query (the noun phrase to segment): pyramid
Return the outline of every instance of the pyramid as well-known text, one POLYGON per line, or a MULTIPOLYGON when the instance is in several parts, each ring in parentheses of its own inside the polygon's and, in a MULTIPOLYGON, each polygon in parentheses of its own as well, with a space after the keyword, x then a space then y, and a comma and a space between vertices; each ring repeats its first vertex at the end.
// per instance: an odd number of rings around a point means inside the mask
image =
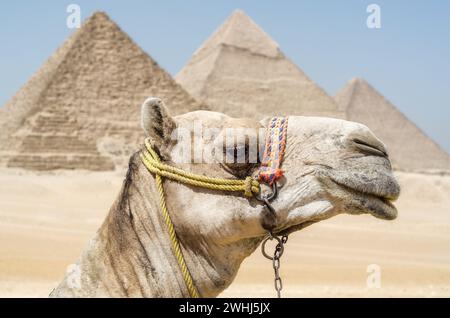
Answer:
POLYGON ((281 52, 277 43, 273 40, 243 12, 238 10, 234 12, 214 34, 196 51, 191 59, 175 78, 194 98, 207 104, 212 110, 222 112, 234 117, 247 117, 259 119, 265 116, 286 114, 309 115, 339 117, 343 116, 332 98, 312 81, 293 63, 281 52))
POLYGON ((406 171, 427 172, 450 172, 450 156, 393 105, 364 80, 359 78, 355 78, 350 81, 335 97, 336 102, 345 110, 347 119, 365 124, 386 144, 393 164, 394 169, 406 171))
POLYGON ((143 138, 142 130, 139 126, 140 106, 148 96, 159 96, 171 107, 171 112, 175 115, 203 107, 182 88, 119 28, 105 13, 97 12, 87 19, 83 24, 48 60, 39 70, 0 111, 0 123, 1 127, 0 144, 1 166, 39 170, 68 169, 112 170, 128 156, 123 149, 133 150, 143 138))

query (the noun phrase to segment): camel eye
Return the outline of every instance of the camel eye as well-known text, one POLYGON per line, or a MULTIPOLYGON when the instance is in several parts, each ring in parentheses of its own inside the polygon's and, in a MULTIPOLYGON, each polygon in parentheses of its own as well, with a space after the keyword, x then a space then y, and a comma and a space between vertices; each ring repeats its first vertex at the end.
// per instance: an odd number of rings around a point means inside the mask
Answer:
POLYGON ((256 163, 252 162, 249 158, 249 149, 248 145, 238 145, 233 147, 224 147, 223 151, 224 159, 222 164, 225 169, 233 174, 238 177, 243 177, 248 176, 252 168, 254 168, 256 163))
POLYGON ((249 164, 250 162, 249 148, 247 144, 243 145, 239 145, 231 147, 225 147, 223 153, 224 151, 224 162, 227 164, 249 164))
POLYGON ((237 128, 231 133, 228 131, 222 131, 220 135, 214 140, 214 155, 215 159, 224 169, 238 177, 248 176, 259 162, 258 149, 259 144, 258 141, 258 134, 252 129, 243 129, 239 130, 237 128))

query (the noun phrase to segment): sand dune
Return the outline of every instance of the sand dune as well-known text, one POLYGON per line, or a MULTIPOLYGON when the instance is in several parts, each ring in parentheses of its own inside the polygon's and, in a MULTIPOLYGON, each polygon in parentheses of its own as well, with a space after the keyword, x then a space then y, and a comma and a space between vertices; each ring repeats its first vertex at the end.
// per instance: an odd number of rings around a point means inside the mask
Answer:
MULTIPOLYGON (((403 193, 397 204, 399 211, 399 218, 392 222, 381 221, 369 216, 338 216, 291 235, 283 258, 281 271, 284 283, 284 295, 296 297, 322 296, 326 297, 433 296, 450 296, 450 176, 439 176, 399 173, 398 177, 403 187, 403 193), (379 264, 381 271, 381 288, 367 289, 368 264, 379 264)), ((74 262, 89 239, 100 225, 119 189, 122 181, 122 174, 115 172, 64 172, 39 174, 10 169, 0 171, 0 296, 45 297, 63 276, 68 265, 74 262)), ((270 297, 274 295, 272 268, 270 262, 262 257, 258 251, 245 261, 233 285, 221 295, 229 297, 270 297)))

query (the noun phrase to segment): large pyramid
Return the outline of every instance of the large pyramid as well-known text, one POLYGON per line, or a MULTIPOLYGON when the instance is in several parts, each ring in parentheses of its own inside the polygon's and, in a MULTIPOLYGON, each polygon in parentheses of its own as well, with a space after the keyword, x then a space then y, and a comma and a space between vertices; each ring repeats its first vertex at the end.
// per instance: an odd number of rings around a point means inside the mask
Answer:
POLYGON ((195 52, 192 58, 175 78, 190 94, 198 100, 206 103, 212 110, 223 112, 235 117, 243 117, 260 118, 264 116, 280 114, 315 115, 320 116, 343 117, 333 99, 329 96, 303 73, 296 65, 286 58, 274 41, 242 11, 235 11, 215 33, 195 52))
POLYGON ((134 149, 143 137, 139 124, 140 105, 149 96, 159 96, 171 107, 172 114, 178 114, 203 107, 183 89, 118 27, 105 13, 98 12, 85 21, 81 28, 74 33, 4 107, 0 112, 0 158, 0 165, 38 170, 67 169, 112 170, 125 156, 124 149, 134 149))
POLYGON ((346 111, 346 116, 348 120, 359 122, 368 126, 387 146, 395 169, 406 171, 429 172, 450 172, 450 156, 425 134, 393 105, 363 79, 355 78, 350 81, 335 97, 336 102, 346 111))

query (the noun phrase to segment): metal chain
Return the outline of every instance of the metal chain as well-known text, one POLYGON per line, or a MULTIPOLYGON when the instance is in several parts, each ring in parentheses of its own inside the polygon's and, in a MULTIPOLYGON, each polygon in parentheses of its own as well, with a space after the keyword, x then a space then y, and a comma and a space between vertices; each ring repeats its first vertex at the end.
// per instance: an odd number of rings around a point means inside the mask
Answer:
MULTIPOLYGON (((282 280, 280 275, 281 257, 284 251, 284 246, 288 240, 288 236, 284 235, 280 237, 275 235, 269 230, 268 235, 264 239, 262 243, 261 248, 263 256, 272 261, 272 265, 274 270, 274 286, 277 293, 277 297, 281 299, 281 291, 283 288, 282 280), (274 239, 278 242, 276 246, 272 257, 268 254, 267 254, 265 250, 266 244, 268 240, 274 240, 274 239)), ((260 197, 256 197, 260 202, 264 203, 265 206, 274 219, 276 219, 276 211, 272 206, 270 202, 275 199, 278 195, 278 187, 275 181, 272 186, 272 193, 268 195, 260 197)))
POLYGON ((283 254, 284 250, 284 246, 288 239, 287 235, 280 237, 276 236, 269 232, 268 236, 263 240, 262 245, 262 253, 266 258, 271 259, 274 271, 274 286, 277 293, 277 297, 281 299, 281 291, 283 288, 282 280, 280 274, 280 266, 281 264, 280 259, 283 254), (265 247, 268 240, 272 240, 274 239, 278 241, 273 254, 273 257, 267 254, 265 250, 265 247))
POLYGON ((287 242, 288 236, 284 235, 286 236, 282 236, 281 241, 282 242, 278 243, 275 249, 273 258, 272 263, 273 261, 274 277, 274 286, 277 293, 277 297, 281 299, 281 291, 283 288, 282 280, 280 274, 280 266, 281 264, 280 259, 284 250, 284 244, 287 242))

